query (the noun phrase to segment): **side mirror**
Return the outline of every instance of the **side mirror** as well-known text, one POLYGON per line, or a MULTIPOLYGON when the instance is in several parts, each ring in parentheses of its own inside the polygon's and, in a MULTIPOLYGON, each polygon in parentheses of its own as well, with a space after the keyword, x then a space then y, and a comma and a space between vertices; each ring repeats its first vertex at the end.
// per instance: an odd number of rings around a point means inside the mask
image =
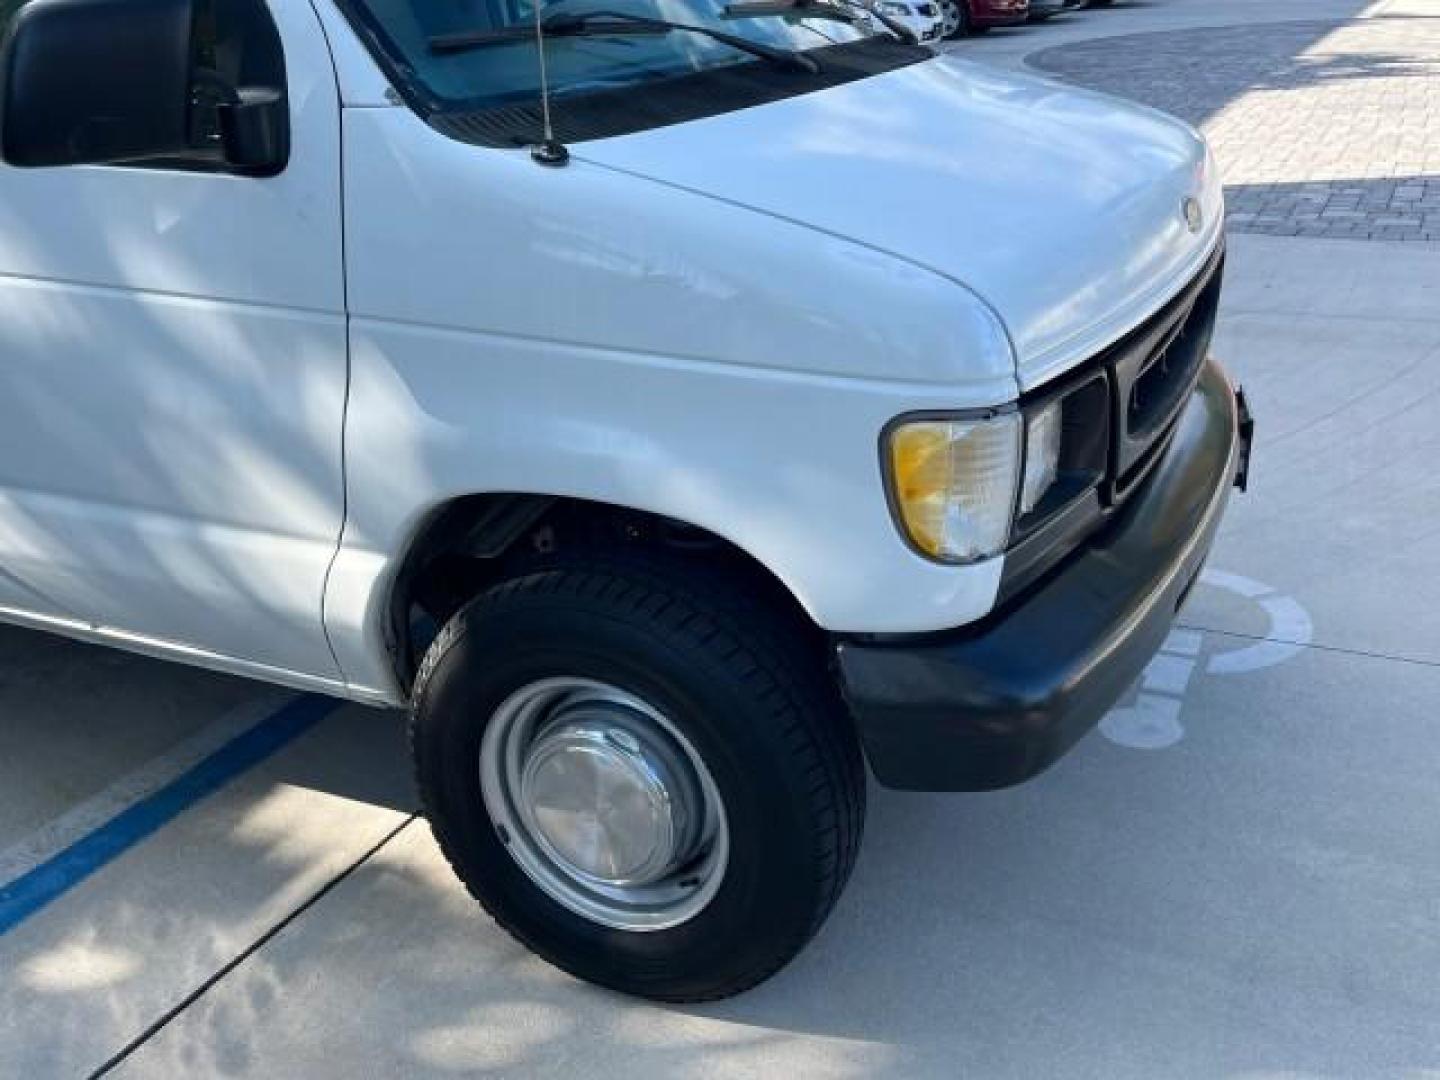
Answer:
POLYGON ((273 175, 283 169, 289 154, 289 113, 281 73, 277 87, 233 87, 217 72, 195 66, 195 0, 30 0, 16 15, 0 50, 0 158, 12 166, 35 167, 132 162, 194 155, 198 149, 218 150, 225 163, 252 175, 273 175), (207 138, 198 134, 202 127, 212 131, 207 138))
POLYGON ((190 147, 192 0, 32 0, 17 12, 0 56, 0 154, 8 164, 30 167, 109 163, 180 154, 190 147))

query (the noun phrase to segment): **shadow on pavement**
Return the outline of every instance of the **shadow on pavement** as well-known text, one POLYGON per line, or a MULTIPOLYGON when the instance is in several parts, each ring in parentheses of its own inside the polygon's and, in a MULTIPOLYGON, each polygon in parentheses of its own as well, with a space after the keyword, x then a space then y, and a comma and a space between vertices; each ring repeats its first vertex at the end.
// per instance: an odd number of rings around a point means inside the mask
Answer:
POLYGON ((1076 83, 1136 100, 1173 114, 1205 130, 1226 180, 1232 230, 1277 235, 1440 242, 1440 141, 1433 120, 1440 112, 1440 19, 1396 16, 1345 20, 1307 21, 1149 32, 1083 41, 1040 51, 1027 58, 1033 66, 1076 83))
MULTIPOLYGON (((134 1074, 438 1075, 467 1074, 624 1076, 880 1074, 930 1077, 1344 1075, 1435 1068, 1440 992, 1431 976, 1440 959, 1433 902, 1440 880, 1427 825, 1439 808, 1429 763, 1405 755, 1428 724, 1423 704, 1440 692, 1440 670, 1396 675, 1376 660, 1308 655, 1250 680, 1208 681, 1187 705, 1188 736, 1172 753, 1125 752, 1094 735, 1057 769, 1028 786, 982 797, 911 796, 875 791, 867 843, 851 888, 818 940, 776 979, 731 1002, 661 1009, 585 986, 535 960, 489 921, 453 879, 418 821, 301 920, 251 958, 137 1055, 134 1074), (1352 724, 1353 704, 1374 693, 1380 679, 1393 699, 1381 726, 1352 724)), ((227 861, 276 858, 239 835, 219 838, 227 861)), ((346 792, 332 773, 326 790, 346 792)), ((391 753, 389 733, 374 752, 391 753)))

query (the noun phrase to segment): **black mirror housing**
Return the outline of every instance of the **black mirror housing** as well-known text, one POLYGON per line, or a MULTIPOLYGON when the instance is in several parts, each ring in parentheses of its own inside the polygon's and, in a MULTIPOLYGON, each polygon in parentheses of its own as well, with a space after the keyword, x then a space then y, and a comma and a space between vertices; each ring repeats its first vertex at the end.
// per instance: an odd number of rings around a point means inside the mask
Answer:
POLYGON ((193 0, 32 0, 17 12, 0 54, 0 157, 11 166, 37 167, 134 161, 183 153, 189 146, 190 124, 193 0))
POLYGON ((220 108, 219 115, 222 142, 227 162, 238 169, 254 175, 274 175, 289 157, 288 105, 281 91, 263 87, 242 87, 235 92, 234 101, 220 108))

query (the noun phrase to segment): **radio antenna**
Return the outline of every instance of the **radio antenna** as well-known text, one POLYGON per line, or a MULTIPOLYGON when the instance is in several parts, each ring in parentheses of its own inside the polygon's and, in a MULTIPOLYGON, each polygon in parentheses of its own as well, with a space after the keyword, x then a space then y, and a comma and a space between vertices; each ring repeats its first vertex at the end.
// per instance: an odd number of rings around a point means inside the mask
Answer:
POLYGON ((555 139, 552 125, 544 30, 542 15, 543 0, 532 0, 534 12, 536 45, 539 64, 540 90, 543 124, 542 141, 531 148, 531 157, 538 163, 548 166, 563 166, 569 161, 569 153, 566 147, 555 139))

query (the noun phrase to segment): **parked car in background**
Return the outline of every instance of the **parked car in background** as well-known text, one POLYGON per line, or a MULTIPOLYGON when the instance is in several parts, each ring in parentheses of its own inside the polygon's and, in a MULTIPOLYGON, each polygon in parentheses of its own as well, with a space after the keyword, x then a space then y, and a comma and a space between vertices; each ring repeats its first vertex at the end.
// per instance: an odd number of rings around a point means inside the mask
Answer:
POLYGON ((1029 20, 1033 22, 1043 21, 1063 12, 1080 8, 1085 0, 1030 0, 1029 20))
POLYGON ((875 10, 911 30, 919 41, 926 42, 938 40, 944 35, 944 24, 938 0, 879 0, 872 5, 875 10))
POLYGON ((1031 0, 936 0, 941 15, 943 36, 948 39, 954 39, 986 31, 995 26, 1013 25, 1025 22, 1029 16, 1031 0))

